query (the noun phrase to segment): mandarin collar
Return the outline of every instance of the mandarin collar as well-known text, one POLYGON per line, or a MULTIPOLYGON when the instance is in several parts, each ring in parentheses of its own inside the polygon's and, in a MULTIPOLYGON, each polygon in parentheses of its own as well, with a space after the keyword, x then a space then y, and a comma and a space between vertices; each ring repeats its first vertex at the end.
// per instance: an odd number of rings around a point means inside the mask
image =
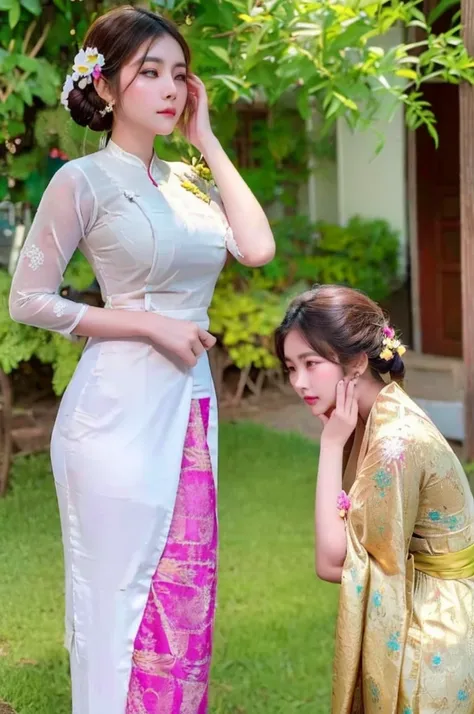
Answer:
POLYGON ((152 176, 157 182, 168 181, 170 174, 170 169, 166 162, 161 161, 154 151, 149 168, 140 157, 123 149, 116 143, 110 139, 104 149, 106 153, 130 165, 136 166, 152 176))

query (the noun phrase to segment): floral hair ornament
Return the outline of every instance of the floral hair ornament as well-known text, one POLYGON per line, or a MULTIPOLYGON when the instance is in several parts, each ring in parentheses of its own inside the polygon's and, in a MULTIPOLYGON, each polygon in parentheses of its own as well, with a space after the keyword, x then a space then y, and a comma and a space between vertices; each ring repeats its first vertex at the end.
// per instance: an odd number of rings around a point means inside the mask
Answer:
POLYGON ((382 360, 388 361, 392 360, 397 352, 401 358, 406 353, 406 349, 399 339, 396 338, 395 331, 392 327, 386 325, 383 329, 384 338, 382 344, 383 344, 383 348, 379 356, 382 360))
POLYGON ((351 501, 349 497, 343 489, 339 495, 337 499, 337 508, 339 512, 339 516, 342 518, 346 518, 351 506, 351 501))
POLYGON ((61 103, 69 112, 68 97, 74 86, 76 82, 79 89, 83 89, 95 79, 102 77, 102 68, 105 62, 103 55, 98 52, 97 48, 88 47, 79 51, 74 60, 72 75, 67 75, 61 94, 61 103))

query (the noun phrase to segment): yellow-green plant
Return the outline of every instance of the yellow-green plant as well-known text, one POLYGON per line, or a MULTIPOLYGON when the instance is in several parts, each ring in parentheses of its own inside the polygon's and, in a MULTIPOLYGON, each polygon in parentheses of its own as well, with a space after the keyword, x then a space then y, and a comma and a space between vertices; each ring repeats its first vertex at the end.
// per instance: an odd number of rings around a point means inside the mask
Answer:
POLYGON ((240 369, 253 365, 258 368, 269 369, 275 367, 277 363, 273 351, 273 334, 281 319, 284 312, 284 299, 272 291, 272 282, 257 273, 243 287, 241 292, 237 291, 232 274, 224 273, 218 282, 210 311, 211 331, 216 335, 236 366, 240 369))

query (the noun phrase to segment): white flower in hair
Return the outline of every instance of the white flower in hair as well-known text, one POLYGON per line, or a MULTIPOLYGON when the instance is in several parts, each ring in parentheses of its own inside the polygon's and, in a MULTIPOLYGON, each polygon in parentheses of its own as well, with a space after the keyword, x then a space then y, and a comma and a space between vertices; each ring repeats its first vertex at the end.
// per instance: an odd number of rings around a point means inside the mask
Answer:
POLYGON ((91 64, 93 69, 98 65, 100 67, 104 66, 105 61, 103 55, 98 52, 97 48, 86 48, 85 52, 87 60, 91 64))
POLYGON ((61 95, 60 100, 62 105, 69 111, 68 100, 69 93, 71 92, 74 87, 73 79, 71 75, 67 75, 66 79, 63 86, 61 95))
POLYGON ((77 83, 78 88, 82 90, 86 88, 87 85, 92 83, 93 79, 97 79, 101 77, 101 69, 105 63, 104 56, 98 52, 97 48, 88 47, 79 51, 76 55, 73 66, 73 74, 67 76, 61 95, 61 102, 69 111, 68 102, 68 96, 70 92, 74 87, 74 83, 77 83))
POLYGON ((74 60, 73 69, 73 80, 76 81, 81 77, 88 76, 92 72, 94 65, 90 62, 84 49, 81 49, 77 54, 74 60))
POLYGON ((84 90, 86 86, 92 82, 92 78, 90 76, 86 76, 79 79, 78 83, 78 87, 82 90, 83 88, 84 90))
POLYGON ((105 62, 103 55, 98 52, 96 48, 87 48, 79 51, 74 60, 73 71, 73 80, 77 81, 86 76, 91 82, 92 80, 91 76, 96 68, 101 68, 105 62))

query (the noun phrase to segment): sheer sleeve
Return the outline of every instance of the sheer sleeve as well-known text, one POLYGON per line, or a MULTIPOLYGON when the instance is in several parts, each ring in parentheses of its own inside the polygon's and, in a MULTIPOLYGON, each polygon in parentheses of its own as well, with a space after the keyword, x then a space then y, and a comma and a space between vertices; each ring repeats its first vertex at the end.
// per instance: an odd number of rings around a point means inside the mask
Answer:
POLYGON ((89 307, 85 304, 80 304, 60 296, 59 291, 65 270, 75 250, 92 225, 95 218, 96 206, 94 194, 82 170, 72 164, 67 164, 55 174, 43 196, 19 258, 12 282, 9 305, 11 318, 15 321, 57 332, 74 340, 71 334, 89 307))

